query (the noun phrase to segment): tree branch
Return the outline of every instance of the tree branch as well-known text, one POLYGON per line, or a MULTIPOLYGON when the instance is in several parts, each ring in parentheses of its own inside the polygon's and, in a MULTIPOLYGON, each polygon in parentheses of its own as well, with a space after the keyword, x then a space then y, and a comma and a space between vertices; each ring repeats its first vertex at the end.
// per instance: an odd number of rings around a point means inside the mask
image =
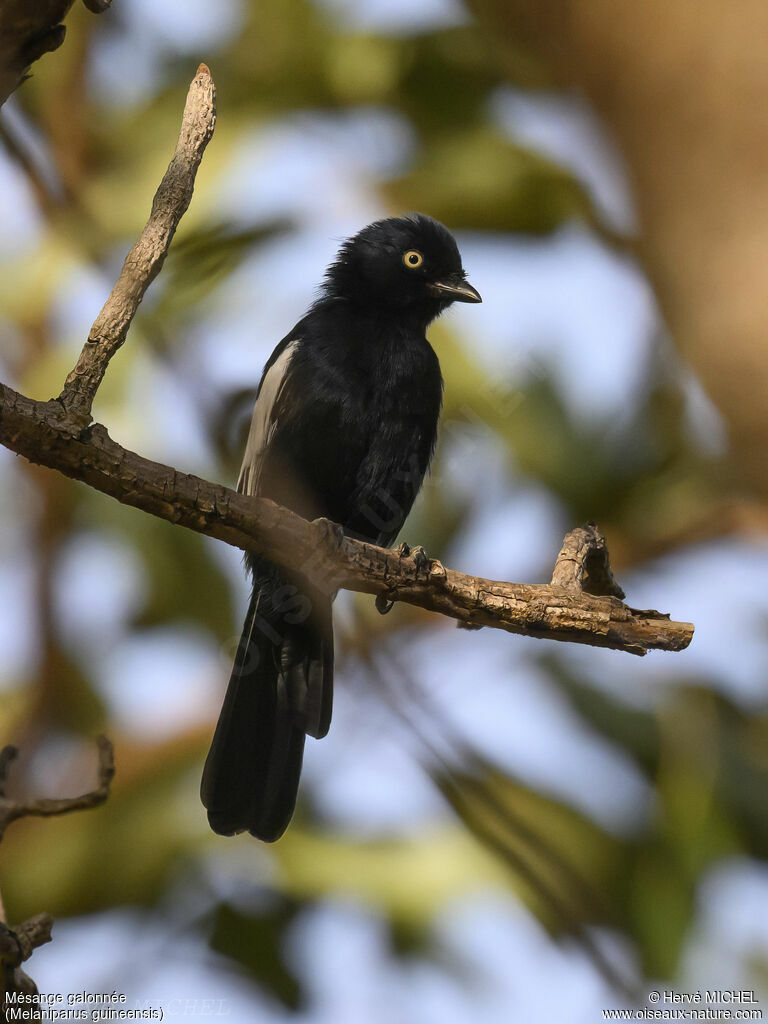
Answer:
MULTIPOLYGON (((98 739, 99 760, 98 787, 92 791, 72 798, 46 799, 19 802, 9 798, 6 792, 8 770, 18 752, 14 746, 6 746, 0 752, 0 841, 9 823, 24 817, 35 816, 49 817, 98 806, 107 800, 115 769, 112 743, 101 735, 98 739)), ((19 925, 9 929, 3 910, 0 925, 0 968, 2 972, 2 1002, 0 1020, 5 1020, 6 998, 9 993, 23 994, 30 998, 38 993, 33 981, 20 967, 31 956, 34 949, 50 941, 53 921, 48 913, 38 914, 19 925)))
POLYGON ((215 89, 210 70, 201 63, 188 91, 179 138, 174 155, 154 197, 149 219, 136 243, 127 255, 119 278, 93 325, 75 367, 68 375, 59 401, 84 424, 89 423, 93 398, 103 378, 110 359, 125 340, 130 325, 148 287, 161 270, 176 229, 191 200, 197 171, 205 149, 214 131, 216 115, 215 89))
POLYGON ((30 957, 34 949, 50 941, 53 921, 50 915, 46 913, 40 913, 30 918, 22 924, 11 929, 4 925, 0 926, 0 955, 4 962, 4 966, 11 966, 15 969, 30 957), (9 964, 8 960, 14 960, 13 964, 9 964))
MULTIPOLYGON (((28 75, 29 67, 44 54, 56 50, 63 42, 66 31, 62 21, 72 6, 73 0, 0 0, 0 105, 2 105, 28 75)), ((109 7, 111 0, 84 0, 85 6, 94 13, 100 13, 109 7)))
POLYGON ((0 842, 4 836, 6 828, 14 821, 24 817, 50 817, 98 806, 105 802, 109 796, 111 783, 115 772, 113 746, 105 736, 99 736, 97 741, 99 758, 98 779, 98 786, 93 790, 75 797, 54 799, 44 798, 26 802, 19 802, 8 798, 6 794, 6 785, 8 768, 19 752, 12 746, 5 746, 0 753, 0 842))
POLYGON ((120 278, 90 332, 89 338, 58 399, 43 403, 29 399, 0 383, 0 443, 35 463, 45 465, 143 511, 249 551, 265 555, 329 592, 342 588, 381 596, 382 609, 396 599, 455 619, 466 628, 495 627, 514 633, 613 648, 641 655, 653 648, 679 652, 691 642, 693 625, 675 622, 655 611, 636 611, 621 603, 622 592, 610 574, 604 540, 593 525, 567 535, 551 585, 531 585, 488 580, 452 571, 404 546, 396 552, 342 536, 341 528, 321 519, 312 524, 267 499, 243 496, 225 487, 151 461, 120 447, 101 424, 90 424, 91 404, 111 356, 123 342, 143 295, 161 267, 179 220, 189 205, 197 168, 215 124, 215 89, 208 68, 201 64, 189 91, 176 152, 156 194, 148 224, 126 259, 120 278))
MULTIPOLYGON (((99 423, 77 431, 59 401, 36 402, 0 384, 0 443, 31 461, 49 467, 143 511, 249 551, 266 555, 290 570, 298 571, 328 591, 343 588, 398 600, 457 619, 462 624, 500 628, 513 633, 601 646, 642 654, 651 649, 678 651, 688 646, 693 634, 692 624, 675 622, 655 611, 635 611, 616 598, 587 593, 575 576, 568 582, 562 555, 552 585, 535 585, 486 580, 447 569, 435 560, 425 565, 416 556, 341 537, 325 519, 311 523, 264 498, 245 496, 225 487, 144 458, 119 446, 99 423)), ((581 549, 585 561, 592 548, 581 537, 581 549)), ((563 548, 570 551, 571 541, 567 538, 563 548)))

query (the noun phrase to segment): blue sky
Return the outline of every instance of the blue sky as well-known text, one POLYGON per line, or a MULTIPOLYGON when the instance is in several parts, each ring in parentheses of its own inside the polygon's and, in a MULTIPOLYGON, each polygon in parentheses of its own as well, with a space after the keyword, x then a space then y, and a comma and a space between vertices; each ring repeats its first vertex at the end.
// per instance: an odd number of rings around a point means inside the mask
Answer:
MULTIPOLYGON (((304 310, 340 238, 382 213, 376 179, 409 158, 409 132, 395 112, 361 110, 352 115, 290 117, 244 139, 212 201, 221 213, 250 217, 290 214, 298 230, 264 246, 222 288, 185 357, 185 372, 216 387, 253 386, 272 347, 304 310)), ((513 1020, 592 1021, 611 1003, 580 951, 553 945, 533 918, 508 895, 490 888, 456 898, 434 922, 439 943, 478 970, 474 984, 433 963, 395 964, 387 953, 384 925, 377 911, 342 893, 301 917, 289 935, 289 954, 306 978, 314 999, 305 1024, 407 1021, 448 1024, 475 1017, 489 1024, 513 1020)), ((450 314, 458 329, 488 366, 524 381, 543 364, 554 367, 564 399, 579 418, 627 417, 636 398, 636 382, 660 323, 650 286, 638 268, 575 225, 541 241, 470 235, 459 238, 464 258, 485 303, 450 314)), ((420 680, 459 730, 517 775, 587 811, 617 834, 629 832, 651 811, 647 789, 635 769, 612 748, 589 734, 533 662, 540 645, 494 632, 460 633, 437 623, 414 643, 413 660, 426 667, 420 680)), ((145 586, 135 554, 108 537, 76 537, 59 566, 57 613, 66 633, 96 668, 116 726, 141 737, 160 738, 196 722, 211 721, 225 682, 228 652, 177 627, 126 635, 125 625, 145 586)), ((718 541, 652 563, 622 581, 633 606, 657 606, 697 623, 696 640, 676 663, 682 676, 710 672, 724 692, 752 707, 765 705, 768 548, 756 542, 718 541), (725 590, 734 598, 724 610, 719 595, 725 590)), ((177 999, 224 999, 231 1020, 254 1020, 254 992, 184 934, 184 915, 201 909, 170 906, 150 933, 131 910, 56 925, 56 941, 34 955, 34 975, 41 991, 118 987, 136 999, 167 1003, 177 999)), ((379 706, 370 725, 352 686, 342 678, 331 736, 307 750, 305 782, 330 818, 363 834, 406 834, 428 821, 436 827, 450 818, 387 712, 379 706)), ((150 89, 156 77, 158 44, 198 56, 237 30, 242 10, 237 0, 205 2, 136 0, 126 8, 130 31, 97 56, 93 82, 118 104, 136 101, 135 83, 150 89), (124 76, 125 61, 139 56, 147 74, 124 76)), ((505 129, 573 168, 617 227, 627 228, 635 217, 617 156, 582 103, 549 96, 534 100, 506 89, 494 99, 494 114, 505 129)), ((768 877, 763 866, 737 860, 714 870, 699 894, 700 906, 685 962, 687 980, 734 987, 754 949, 768 946, 768 877)), ((555 556, 568 523, 552 498, 531 481, 504 478, 461 540, 452 564, 494 577, 526 580, 555 556)), ((193 395, 165 369, 138 355, 131 364, 133 394, 151 394, 143 420, 103 403, 113 435, 151 457, 216 475, 193 395)), ((7 526, 0 540, 0 593, 8 595, 0 621, 1 685, 11 686, 35 655, 30 568, 24 553, 24 520, 30 498, 8 453, 0 452, 0 502, 7 526)), ((644 659, 577 647, 569 654, 589 678, 647 707, 664 699, 666 666, 661 654, 644 659)), ((352 23, 379 31, 404 32, 465 17, 459 4, 324 0, 352 23)), ((63 284, 54 326, 74 356, 111 283, 80 267, 63 284)), ((23 180, 0 153, 0 221, 20 252, 35 247, 40 224, 23 180)), ((717 414, 691 379, 691 425, 710 446, 724 443, 717 414)), ((237 552, 216 548, 242 603, 246 595, 237 552)), ((265 1001, 256 1010, 266 1022, 285 1015, 265 1001)), ((477 457, 493 466, 491 448, 477 457)), ((458 474, 468 487, 473 467, 458 474)))

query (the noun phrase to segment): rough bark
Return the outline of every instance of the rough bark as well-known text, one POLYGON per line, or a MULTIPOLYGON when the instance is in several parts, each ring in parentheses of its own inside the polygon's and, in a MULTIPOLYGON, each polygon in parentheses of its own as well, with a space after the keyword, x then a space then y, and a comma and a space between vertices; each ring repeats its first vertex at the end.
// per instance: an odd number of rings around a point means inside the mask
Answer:
POLYGON ((590 544, 580 535, 575 545, 568 539, 552 585, 519 584, 483 579, 446 569, 439 563, 343 537, 325 519, 311 523, 268 500, 241 495, 225 487, 144 458, 119 446, 99 423, 81 429, 58 401, 36 402, 0 384, 0 443, 31 461, 53 468, 127 504, 243 549, 266 554, 289 569, 298 570, 329 590, 344 588, 398 600, 457 619, 462 625, 498 627, 513 633, 590 644, 642 654, 651 649, 678 651, 689 645, 694 630, 692 624, 673 622, 657 611, 634 611, 614 596, 596 596, 583 589, 586 559, 605 545, 597 533, 590 544))
POLYGON ((147 289, 161 270, 176 229, 192 198, 195 178, 204 151, 213 134, 216 116, 215 87, 208 67, 201 63, 189 89, 176 150, 154 198, 149 219, 138 240, 128 254, 117 282, 93 325, 76 365, 69 374, 59 400, 85 424, 89 421, 93 399, 111 358, 125 340, 130 325, 147 289))
MULTIPOLYGON (((0 105, 2 105, 24 79, 33 63, 46 53, 56 50, 65 38, 65 27, 62 23, 74 0, 0 0, 0 105)), ((111 0, 84 0, 85 6, 94 13, 99 13, 109 7, 111 0)))
POLYGON ((48 799, 44 798, 26 802, 21 802, 8 798, 6 793, 7 770, 19 751, 13 746, 5 746, 0 753, 0 841, 8 825, 22 817, 50 817, 98 806, 105 802, 109 796, 111 782, 115 772, 113 747, 110 741, 102 735, 98 740, 99 765, 98 770, 98 785, 93 791, 71 798, 48 799))

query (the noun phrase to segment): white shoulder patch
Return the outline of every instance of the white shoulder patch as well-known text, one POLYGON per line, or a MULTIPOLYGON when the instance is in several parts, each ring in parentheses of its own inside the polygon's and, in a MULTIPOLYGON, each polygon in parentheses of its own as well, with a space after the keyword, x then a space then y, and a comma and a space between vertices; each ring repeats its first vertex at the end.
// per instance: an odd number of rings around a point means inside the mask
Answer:
POLYGON ((245 494, 254 495, 259 494, 261 471, 264 456, 276 427, 274 412, 278 398, 287 378, 289 365, 299 342, 295 340, 289 344, 270 368, 263 380, 254 409, 248 438, 237 486, 238 491, 245 494))

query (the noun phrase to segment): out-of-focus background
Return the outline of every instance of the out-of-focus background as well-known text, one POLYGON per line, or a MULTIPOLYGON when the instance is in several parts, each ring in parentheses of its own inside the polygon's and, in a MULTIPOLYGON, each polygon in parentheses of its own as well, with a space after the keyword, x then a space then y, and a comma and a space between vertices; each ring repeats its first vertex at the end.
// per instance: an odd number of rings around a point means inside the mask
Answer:
POLYGON ((453 310, 430 331, 447 383, 437 464, 403 534, 452 567, 506 580, 546 580, 565 531, 589 518, 600 523, 631 606, 659 608, 698 627, 688 652, 646 658, 473 631, 402 605, 381 619, 369 598, 342 594, 337 604, 338 694, 330 737, 309 744, 296 821, 276 846, 210 834, 196 792, 247 595, 238 552, 146 516, 0 450, 0 738, 24 749, 15 782, 40 795, 68 795, 92 784, 98 731, 115 740, 118 775, 107 807, 64 819, 17 822, 3 841, 0 885, 11 922, 46 909, 57 919, 53 939, 28 965, 41 991, 126 992, 129 1003, 246 1021, 350 1022, 591 1021, 624 1002, 614 975, 683 988, 753 988, 768 998, 768 557, 766 544, 768 161, 766 6, 751 0, 726 17, 716 0, 639 3, 477 0, 473 12, 456 0, 173 0, 119 0, 100 18, 74 7, 64 47, 43 59, 3 111, 0 156, 0 371, 3 379, 38 399, 57 394, 139 228, 174 145, 187 86, 200 59, 209 63, 218 87, 219 122, 176 242, 97 398, 95 414, 127 448, 232 485, 262 363, 306 307, 340 240, 374 218, 417 208, 452 227, 484 305, 453 310))

